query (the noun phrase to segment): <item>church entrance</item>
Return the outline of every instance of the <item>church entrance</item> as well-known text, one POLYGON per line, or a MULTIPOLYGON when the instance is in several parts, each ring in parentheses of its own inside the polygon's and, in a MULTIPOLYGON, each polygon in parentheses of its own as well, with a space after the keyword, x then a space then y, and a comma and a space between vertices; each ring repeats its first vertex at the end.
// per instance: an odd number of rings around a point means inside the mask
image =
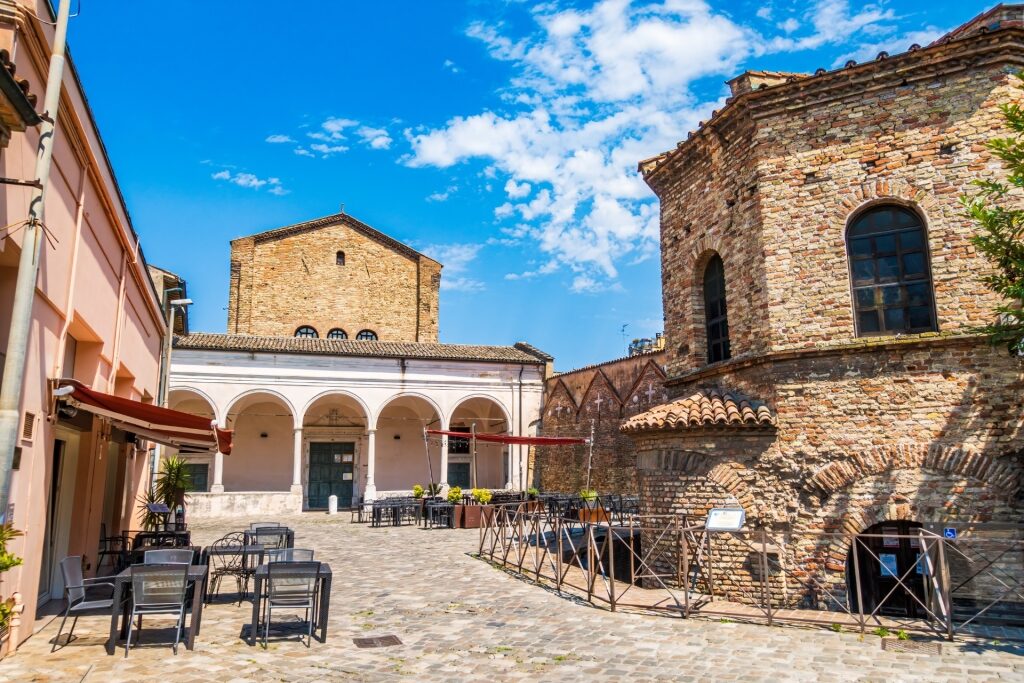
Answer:
POLYGON ((878 607, 878 614, 903 617, 922 617, 926 614, 920 603, 927 605, 924 584, 926 563, 921 560, 920 541, 916 536, 922 525, 916 522, 902 521, 877 523, 865 530, 848 556, 846 574, 852 609, 857 609, 857 592, 853 553, 856 552, 860 579, 860 592, 864 613, 871 613, 878 607))
POLYGON ((338 506, 341 510, 352 506, 355 443, 351 442, 328 443, 314 442, 309 444, 308 507, 312 509, 328 508, 328 496, 335 495, 338 499, 338 506))

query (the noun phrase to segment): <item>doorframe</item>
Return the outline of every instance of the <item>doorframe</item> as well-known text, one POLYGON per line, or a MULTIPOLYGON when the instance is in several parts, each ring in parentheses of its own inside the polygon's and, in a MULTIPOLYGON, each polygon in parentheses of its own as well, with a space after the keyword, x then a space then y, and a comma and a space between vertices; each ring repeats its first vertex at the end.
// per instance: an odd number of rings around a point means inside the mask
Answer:
MULTIPOLYGON (((48 581, 49 589, 48 593, 38 595, 38 605, 42 605, 51 600, 62 598, 64 593, 63 578, 59 569, 61 560, 66 555, 70 541, 72 517, 76 487, 77 474, 82 436, 81 432, 57 425, 54 429, 49 453, 52 461, 55 442, 59 440, 65 443, 62 459, 60 477, 57 487, 57 501, 54 510, 53 530, 55 535, 51 538, 49 526, 44 531, 43 544, 51 544, 49 575, 48 581)), ((47 516, 50 508, 49 494, 52 478, 55 473, 51 472, 47 482, 47 516)), ((40 572, 45 571, 47 567, 40 567, 40 572)))
POLYGON ((363 471, 362 462, 363 445, 366 433, 364 428, 356 427, 333 427, 316 426, 312 427, 303 427, 302 446, 302 473, 303 499, 302 510, 311 510, 308 504, 309 492, 310 445, 314 442, 323 443, 354 443, 353 474, 353 500, 357 500, 362 494, 364 482, 359 475, 363 471))

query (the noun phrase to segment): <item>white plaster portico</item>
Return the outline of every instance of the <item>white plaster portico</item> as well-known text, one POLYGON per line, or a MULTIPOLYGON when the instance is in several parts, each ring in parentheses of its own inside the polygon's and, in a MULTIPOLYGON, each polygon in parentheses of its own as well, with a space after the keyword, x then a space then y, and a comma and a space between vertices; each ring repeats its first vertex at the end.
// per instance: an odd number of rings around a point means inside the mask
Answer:
POLYGON ((333 463, 344 463, 351 469, 352 501, 408 493, 414 484, 427 485, 431 480, 447 485, 449 464, 470 472, 470 483, 480 488, 526 488, 527 448, 479 443, 475 457, 436 438, 424 443, 423 428, 535 436, 541 411, 544 379, 551 359, 530 346, 482 347, 434 344, 367 344, 363 352, 357 342, 307 344, 305 340, 289 339, 264 352, 268 339, 233 335, 201 335, 202 340, 177 339, 170 369, 170 406, 176 409, 207 416, 235 432, 232 455, 185 455, 192 463, 208 466, 208 490, 191 492, 190 511, 195 516, 294 512, 326 506, 323 497, 309 492, 311 468, 319 486, 323 470, 321 455, 311 464, 311 443, 318 453, 335 452, 333 463))

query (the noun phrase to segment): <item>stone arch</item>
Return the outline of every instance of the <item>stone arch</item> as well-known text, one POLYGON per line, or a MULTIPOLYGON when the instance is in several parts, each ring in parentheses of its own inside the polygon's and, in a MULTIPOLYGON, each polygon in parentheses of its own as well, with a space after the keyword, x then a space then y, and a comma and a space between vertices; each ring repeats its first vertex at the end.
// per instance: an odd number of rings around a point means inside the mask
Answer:
POLYGON ((175 401, 173 399, 172 394, 178 392, 190 394, 195 398, 202 401, 207 404, 214 417, 218 424, 223 424, 221 420, 224 416, 220 414, 216 402, 206 393, 199 389, 188 386, 173 386, 168 391, 168 407, 174 408, 175 401))
POLYGON ((296 424, 303 424, 308 411, 316 404, 323 399, 329 398, 333 396, 343 397, 352 400, 361 408, 366 419, 369 420, 371 412, 363 399, 351 392, 339 389, 331 389, 322 392, 311 398, 303 407, 301 413, 296 415, 296 424))
POLYGON ((883 203, 896 203, 913 209, 921 214, 927 225, 931 214, 939 205, 939 201, 934 194, 913 185, 905 180, 897 179, 870 181, 834 191, 837 201, 833 204, 830 212, 826 213, 828 223, 845 227, 848 223, 848 219, 875 205, 883 203))
POLYGON ((292 402, 281 393, 269 388, 256 388, 239 393, 228 402, 223 414, 226 420, 234 410, 235 412, 237 406, 247 398, 254 396, 262 395, 270 397, 281 402, 287 409, 290 413, 294 423, 297 419, 297 412, 292 402))
MULTIPOLYGON (((370 428, 375 429, 382 413, 387 407, 396 401, 403 398, 413 398, 421 400, 428 404, 434 411, 440 420, 445 420, 445 414, 436 401, 425 394, 418 392, 405 391, 395 394, 382 401, 375 411, 367 414, 372 418, 372 425, 370 428)), ((441 425, 446 427, 447 423, 441 425)))
POLYGON ((973 479, 989 485, 1006 495, 1012 495, 1019 487, 1019 477, 1013 468, 996 458, 966 448, 940 444, 892 444, 877 446, 855 454, 848 459, 829 463, 818 470, 804 483, 803 490, 826 499, 834 493, 850 486, 859 480, 894 469, 928 469, 960 477, 973 479))
POLYGON ((445 424, 450 425, 454 417, 460 406, 472 400, 477 399, 485 400, 490 402, 499 408, 508 427, 509 432, 511 432, 513 424, 510 411, 502 401, 491 395, 480 393, 474 393, 462 397, 458 399, 445 419, 445 424))
POLYGON ((711 468, 707 474, 708 479, 715 483, 737 500, 741 507, 759 517, 761 512, 757 504, 757 499, 753 492, 742 478, 741 474, 744 470, 741 466, 735 463, 721 463, 711 468))

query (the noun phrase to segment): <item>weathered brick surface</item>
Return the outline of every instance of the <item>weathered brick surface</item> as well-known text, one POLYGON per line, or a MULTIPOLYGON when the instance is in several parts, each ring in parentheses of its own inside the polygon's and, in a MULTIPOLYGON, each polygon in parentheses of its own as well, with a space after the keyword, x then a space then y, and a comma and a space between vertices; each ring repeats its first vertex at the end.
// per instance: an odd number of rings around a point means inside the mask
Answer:
MULTIPOLYGON (((619 431, 622 420, 660 403, 666 395, 663 385, 664 373, 659 365, 665 354, 654 353, 620 359, 596 366, 560 374, 547 380, 542 418, 542 433, 547 436, 572 436, 589 437, 593 424, 594 440, 591 486, 602 493, 630 493, 636 491, 635 450, 631 439, 619 431)), ((587 446, 560 446, 536 448, 533 466, 537 485, 544 491, 576 492, 585 486, 588 452, 587 446)))
MULTIPOLYGON (((766 403, 777 415, 776 429, 680 430, 637 434, 638 482, 644 512, 701 514, 711 507, 740 503, 752 524, 770 529, 786 545, 782 560, 795 576, 814 577, 841 593, 848 547, 814 535, 826 531, 857 533, 876 522, 897 519, 936 522, 1018 521, 1024 506, 1021 498, 1024 371, 1020 360, 990 347, 970 330, 989 321, 996 300, 980 278, 990 267, 969 242, 974 230, 958 201, 976 179, 996 177, 1002 172, 984 142, 1005 133, 998 105, 1021 100, 1014 73, 1024 64, 1024 32, 1013 25, 855 67, 795 80, 741 95, 678 149, 641 166, 662 203, 662 258, 667 346, 667 391, 676 398, 708 386, 737 391, 766 403), (846 225, 859 210, 880 202, 910 207, 925 220, 938 326, 938 333, 856 338, 845 242, 846 225), (713 252, 725 262, 732 360, 707 367, 700 274, 713 252)), ((751 575, 737 554, 731 580, 739 591, 751 575)), ((820 605, 820 596, 794 589, 791 600, 820 605)))
POLYGON ((302 230, 273 232, 282 234, 249 236, 231 242, 231 280, 229 296, 228 329, 230 333, 270 336, 291 336, 300 325, 312 325, 323 338, 333 328, 342 328, 351 340, 363 329, 373 330, 384 341, 436 342, 438 335, 438 298, 441 274, 441 264, 389 240, 379 239, 341 219, 302 230), (345 252, 345 266, 336 265, 337 251, 345 252))

